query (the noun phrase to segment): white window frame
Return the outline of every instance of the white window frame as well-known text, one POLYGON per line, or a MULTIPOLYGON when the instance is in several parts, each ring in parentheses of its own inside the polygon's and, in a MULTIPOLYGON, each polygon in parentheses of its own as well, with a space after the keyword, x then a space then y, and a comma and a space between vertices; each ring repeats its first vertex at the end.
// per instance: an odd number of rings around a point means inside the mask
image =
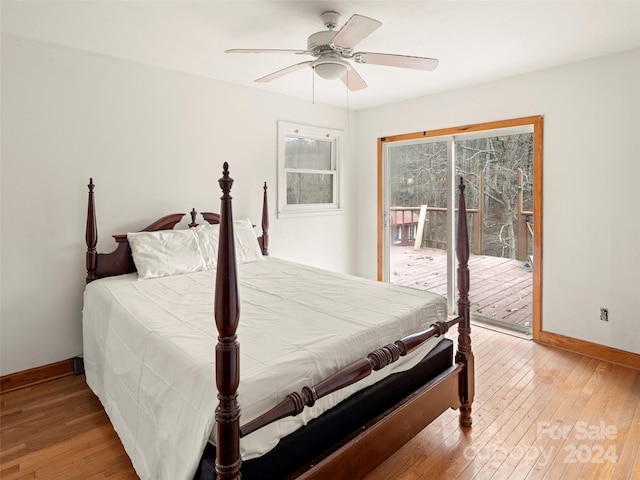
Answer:
POLYGON ((278 216, 300 216, 342 213, 340 198, 341 185, 340 178, 340 160, 342 144, 341 138, 343 134, 342 130, 298 124, 289 122, 278 121, 278 216), (287 204, 287 172, 308 173, 319 173, 333 175, 333 198, 331 203, 307 204, 287 204), (285 160, 285 140, 288 137, 306 138, 331 142, 331 170, 314 170, 294 168, 287 168, 285 160))

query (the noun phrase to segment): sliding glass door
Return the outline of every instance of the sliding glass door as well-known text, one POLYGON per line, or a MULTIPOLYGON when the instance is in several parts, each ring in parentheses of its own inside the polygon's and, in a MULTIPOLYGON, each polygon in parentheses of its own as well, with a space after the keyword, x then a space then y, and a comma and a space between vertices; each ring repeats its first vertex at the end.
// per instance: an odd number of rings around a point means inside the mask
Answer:
POLYGON ((461 176, 465 181, 472 257, 470 261, 472 314, 477 320, 505 326, 526 333, 532 332, 534 302, 533 295, 536 260, 534 253, 534 144, 534 124, 521 125, 429 136, 423 134, 421 138, 385 139, 381 151, 383 245, 382 250, 382 279, 394 283, 447 295, 451 314, 455 309, 455 219, 456 183, 461 176))

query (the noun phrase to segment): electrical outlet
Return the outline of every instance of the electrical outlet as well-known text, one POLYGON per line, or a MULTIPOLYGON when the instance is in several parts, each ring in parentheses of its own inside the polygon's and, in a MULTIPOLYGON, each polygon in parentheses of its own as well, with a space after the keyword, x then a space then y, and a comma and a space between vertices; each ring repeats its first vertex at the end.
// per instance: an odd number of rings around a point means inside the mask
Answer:
POLYGON ((602 321, 609 322, 608 309, 603 307, 601 308, 600 309, 600 320, 602 321))

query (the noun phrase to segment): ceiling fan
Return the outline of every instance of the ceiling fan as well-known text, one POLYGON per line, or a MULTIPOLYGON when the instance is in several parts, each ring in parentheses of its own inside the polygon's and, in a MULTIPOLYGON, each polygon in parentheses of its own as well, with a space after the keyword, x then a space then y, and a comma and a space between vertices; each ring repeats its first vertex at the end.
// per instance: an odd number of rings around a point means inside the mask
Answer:
POLYGON ((267 49, 230 49, 225 53, 280 53, 312 56, 316 59, 295 64, 257 79, 255 82, 266 83, 303 68, 311 67, 316 74, 325 79, 332 80, 340 78, 350 91, 354 91, 366 88, 367 84, 346 59, 353 59, 356 63, 389 66, 431 71, 437 67, 438 59, 422 57, 368 52, 354 52, 355 45, 381 26, 381 22, 362 15, 355 14, 336 32, 334 30, 340 17, 340 13, 329 11, 320 15, 327 30, 314 33, 307 38, 307 50, 267 49))

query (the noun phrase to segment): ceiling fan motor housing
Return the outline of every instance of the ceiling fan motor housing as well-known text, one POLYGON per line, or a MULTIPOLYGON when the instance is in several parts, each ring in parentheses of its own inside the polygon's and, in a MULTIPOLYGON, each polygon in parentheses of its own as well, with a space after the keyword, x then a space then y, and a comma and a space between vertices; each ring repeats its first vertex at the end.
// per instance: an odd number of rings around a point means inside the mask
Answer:
POLYGON ((335 35, 335 32, 330 30, 323 31, 317 32, 309 36, 307 42, 307 50, 311 52, 313 56, 318 56, 325 52, 329 52, 333 50, 331 46, 331 41, 335 35))

